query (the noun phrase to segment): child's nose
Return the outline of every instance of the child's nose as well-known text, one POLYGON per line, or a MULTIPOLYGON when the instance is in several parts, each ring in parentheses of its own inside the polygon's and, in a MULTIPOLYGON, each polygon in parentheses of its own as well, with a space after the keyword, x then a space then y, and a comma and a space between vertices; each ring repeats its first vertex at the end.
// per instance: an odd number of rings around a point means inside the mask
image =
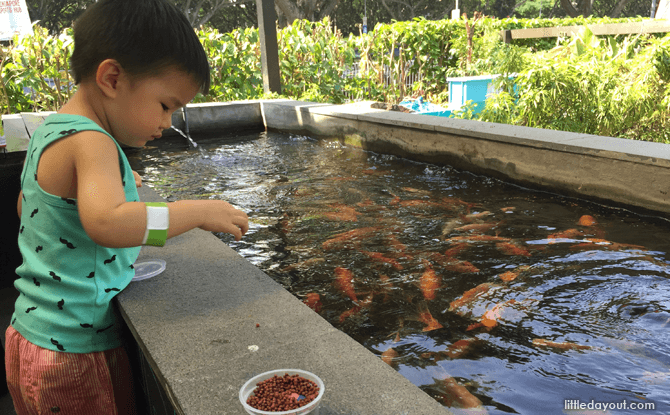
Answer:
POLYGON ((161 120, 161 123, 160 128, 163 130, 170 128, 172 125, 172 112, 164 112, 164 114, 161 120))

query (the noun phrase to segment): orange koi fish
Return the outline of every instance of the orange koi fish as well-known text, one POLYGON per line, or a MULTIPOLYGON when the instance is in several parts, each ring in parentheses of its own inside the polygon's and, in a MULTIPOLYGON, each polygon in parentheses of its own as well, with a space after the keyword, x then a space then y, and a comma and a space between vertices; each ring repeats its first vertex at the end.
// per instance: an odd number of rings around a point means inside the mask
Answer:
POLYGON ((597 223, 594 217, 590 215, 585 215, 581 216, 578 222, 578 225, 590 227, 588 226, 593 226, 597 223))
POLYGON ((478 235, 476 234, 474 235, 458 236, 447 239, 450 241, 471 243, 480 242, 510 242, 511 240, 510 238, 488 235, 478 235))
POLYGON ((399 241, 395 235, 391 234, 386 237, 388 241, 390 246, 395 250, 399 252, 405 252, 408 246, 399 241))
POLYGON ((592 346, 580 345, 575 343, 569 342, 556 342, 544 339, 537 338, 532 340, 532 344, 537 347, 551 348, 565 350, 583 350, 592 349, 592 346))
POLYGON ((400 206, 405 207, 411 207, 424 208, 431 207, 440 206, 438 203, 430 201, 418 199, 413 199, 411 200, 407 200, 401 201, 399 202, 400 206))
POLYGON ((458 407, 466 409, 482 407, 483 403, 463 386, 458 383, 457 380, 452 377, 448 377, 440 381, 440 389, 442 389, 439 399, 446 407, 458 407))
POLYGON ((356 221, 359 214, 354 208, 347 206, 343 204, 333 204, 329 207, 336 209, 336 212, 327 212, 322 215, 327 218, 332 220, 343 221, 356 221))
POLYGON ((455 300, 450 303, 449 311, 454 311, 472 302, 476 298, 482 294, 490 290, 495 285, 491 283, 483 283, 465 292, 462 296, 455 300))
POLYGON ((461 242, 454 244, 452 247, 447 249, 444 253, 445 256, 448 257, 452 258, 468 248, 469 244, 465 242, 461 242))
POLYGON ((485 211, 476 213, 464 215, 460 216, 465 220, 470 222, 484 218, 484 217, 492 215, 493 214, 489 211, 485 211))
POLYGON ((464 273, 478 273, 480 270, 474 265, 468 261, 462 260, 457 260, 453 259, 445 264, 444 266, 447 270, 455 272, 464 273))
POLYGON ((347 310, 340 314, 339 318, 339 322, 341 323, 348 318, 359 313, 362 309, 369 307, 372 303, 372 301, 374 294, 369 294, 365 299, 359 302, 350 309, 347 310))
POLYGON ((514 207, 504 207, 500 209, 502 212, 506 213, 515 211, 517 209, 514 207))
POLYGON ((485 223, 473 223, 461 226, 453 229, 460 232, 473 232, 482 233, 495 228, 499 225, 499 222, 496 223, 489 222, 485 223))
POLYGON ((358 302, 353 286, 353 273, 349 270, 338 266, 335 270, 336 279, 334 283, 336 289, 337 289, 348 297, 354 302, 358 302))
POLYGON ((513 299, 497 304, 483 315, 481 319, 481 323, 484 327, 491 328, 497 326, 499 320, 502 316, 502 311, 509 306, 517 303, 516 299, 513 299))
POLYGON ((432 316, 430 312, 426 311, 427 312, 420 313, 419 316, 420 321, 427 325, 423 329, 421 330, 425 332, 443 328, 443 326, 432 316))
POLYGON ((387 172, 374 169, 371 168, 371 169, 362 170, 361 173, 365 174, 370 175, 380 176, 386 174, 386 173, 387 172))
POLYGON ((548 235, 547 239, 573 239, 584 236, 586 234, 582 231, 577 229, 569 229, 561 232, 548 235))
POLYGON ((498 277, 502 280, 506 282, 510 282, 516 279, 522 272, 527 270, 530 269, 530 265, 525 265, 515 268, 514 270, 508 271, 498 275, 498 277))
POLYGON ((395 368, 399 365, 398 364, 397 360, 399 356, 396 350, 391 347, 382 353, 381 356, 382 361, 392 367, 395 368))
POLYGON ((426 325, 423 329, 424 332, 439 329, 444 327, 432 316, 429 310, 427 304, 423 301, 418 305, 419 311, 419 317, 418 315, 419 320, 426 325))
POLYGON ((306 294, 305 299, 303 303, 318 313, 321 311, 322 307, 320 296, 318 293, 311 292, 311 293, 306 294))
POLYGON ((446 359, 454 359, 463 358, 470 354, 473 350, 473 347, 482 342, 480 339, 472 338, 458 340, 452 344, 445 350, 437 352, 429 352, 420 354, 422 358, 432 358, 435 362, 446 359))
POLYGON ((436 252, 432 252, 427 255, 435 262, 444 267, 448 270, 455 272, 464 273, 479 272, 479 269, 469 262, 463 260, 459 260, 450 256, 440 254, 436 252))
POLYGON ((531 253, 526 249, 520 246, 513 242, 501 242, 496 244, 496 248, 503 253, 507 255, 526 256, 530 257, 531 253))
POLYGON ((420 278, 420 288, 425 299, 430 301, 436 299, 436 290, 440 288, 441 284, 441 279, 435 272, 429 264, 426 269, 420 278))
POLYGON ((373 206, 376 204, 370 199, 368 198, 362 202, 357 203, 356 205, 360 207, 368 207, 373 206))
POLYGON ((453 198, 443 197, 440 202, 440 205, 444 208, 454 210, 454 209, 459 210, 462 206, 466 208, 469 215, 469 213, 471 208, 481 206, 477 203, 469 203, 457 198, 453 198))
POLYGON ((394 206, 399 204, 401 200, 399 196, 392 194, 394 197, 389 203, 390 206, 394 206))
POLYGON ((352 248, 355 243, 359 240, 374 234, 382 228, 380 227, 366 227, 362 228, 358 228, 342 233, 336 235, 322 243, 322 249, 327 250, 334 249, 340 247, 345 247, 352 248))
POLYGON ((355 306, 341 313, 339 317, 339 322, 341 323, 348 318, 360 312, 362 308, 360 306, 356 305, 355 306))
POLYGON ((369 257, 372 261, 388 264, 392 266, 398 270, 402 270, 403 266, 396 260, 392 258, 388 258, 381 253, 362 250, 358 251, 369 257))
POLYGON ((282 233, 287 234, 291 231, 294 225, 290 222, 290 218, 288 214, 284 213, 282 217, 278 222, 279 227, 282 232, 282 233))

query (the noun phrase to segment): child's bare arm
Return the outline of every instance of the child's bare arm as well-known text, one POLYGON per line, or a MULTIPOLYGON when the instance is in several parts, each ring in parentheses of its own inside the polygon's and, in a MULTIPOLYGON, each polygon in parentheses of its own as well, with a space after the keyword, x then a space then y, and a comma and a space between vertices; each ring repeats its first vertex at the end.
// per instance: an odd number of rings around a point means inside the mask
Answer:
MULTIPOLYGON (((141 245, 144 238, 147 221, 146 205, 141 202, 126 202, 119 170, 119 161, 116 145, 102 133, 86 131, 71 137, 77 180, 77 189, 78 206, 81 222, 88 235, 98 244, 109 247, 128 247, 141 245)), ((192 200, 169 203, 169 223, 168 238, 173 237, 197 227, 210 231, 232 233, 238 241, 248 230, 248 219, 246 214, 223 201, 204 201, 192 200)))

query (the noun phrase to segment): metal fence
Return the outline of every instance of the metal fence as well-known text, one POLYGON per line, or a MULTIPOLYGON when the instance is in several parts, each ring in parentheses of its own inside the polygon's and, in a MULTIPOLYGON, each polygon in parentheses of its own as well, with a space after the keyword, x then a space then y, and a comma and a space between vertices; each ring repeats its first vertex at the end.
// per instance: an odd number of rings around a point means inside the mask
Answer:
MULTIPOLYGON (((398 75, 393 73, 388 65, 384 65, 383 73, 381 76, 381 82, 384 88, 388 90, 392 87, 399 88, 402 93, 406 94, 407 92, 412 90, 414 83, 419 82, 423 79, 423 74, 415 72, 411 72, 410 69, 414 63, 414 59, 405 63, 403 74, 398 75), (404 77, 402 88, 398 83, 398 78, 404 77)), ((352 66, 348 68, 343 72, 343 76, 350 79, 359 76, 360 70, 360 62, 355 62, 352 66)), ((361 100, 366 98, 364 97, 356 96, 346 91, 345 96, 350 100, 361 100)))

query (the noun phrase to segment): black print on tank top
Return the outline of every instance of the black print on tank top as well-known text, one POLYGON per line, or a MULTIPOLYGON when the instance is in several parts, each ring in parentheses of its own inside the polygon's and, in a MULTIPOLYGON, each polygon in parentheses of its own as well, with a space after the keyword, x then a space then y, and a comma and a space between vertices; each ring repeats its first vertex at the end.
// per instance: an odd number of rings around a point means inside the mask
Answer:
POLYGON ((50 271, 49 274, 53 279, 60 282, 61 281, 61 277, 60 277, 52 271, 50 271))
POLYGON ((34 149, 31 153, 31 154, 30 158, 33 159, 31 158, 35 155, 34 154, 37 150, 38 149, 34 149))
POLYGON ((61 243, 62 243, 68 247, 70 249, 75 249, 76 247, 71 243, 65 239, 61 237, 59 239, 61 243))
POLYGON ((62 197, 60 198, 68 204, 76 206, 76 201, 72 199, 62 197))
POLYGON ((15 324, 16 318, 14 318, 11 323, 13 326, 15 324))
POLYGON ((61 299, 57 304, 57 305, 59 309, 59 310, 63 310, 63 307, 65 303, 64 299, 61 299))
POLYGON ((96 333, 98 334, 103 332, 107 330, 112 327, 113 327, 113 324, 105 328, 97 330, 96 333))
POLYGON ((65 351, 65 350, 64 346, 59 343, 58 341, 51 338, 51 343, 55 345, 58 349, 60 351, 65 351))
POLYGON ((91 328, 94 327, 90 324, 84 323, 80 323, 80 326, 83 328, 91 328))
POLYGON ((104 260, 104 265, 109 264, 115 261, 116 257, 116 255, 113 255, 110 259, 104 260))
POLYGON ((120 292, 120 289, 116 288, 109 288, 105 289, 105 292, 108 293, 112 291, 120 292))
POLYGON ((75 129, 71 129, 69 130, 65 130, 60 132, 59 134, 62 135, 69 135, 77 132, 77 130, 75 129))
POLYGON ((31 307, 25 310, 26 314, 30 313, 29 312, 37 309, 37 307, 31 307))
POLYGON ((91 272, 86 278, 94 278, 95 274, 95 272, 91 272))
POLYGON ((132 269, 134 269, 134 265, 132 263, 129 267, 132 269))
POLYGON ((27 201, 26 200, 25 194, 22 193, 22 194, 23 201, 27 201))
POLYGON ((38 213, 38 209, 37 208, 33 210, 30 216, 32 218, 38 213))
POLYGON ((122 181, 122 186, 125 187, 126 183, 125 181, 122 181))
POLYGON ((40 286, 40 282, 34 277, 33 278, 34 284, 39 287, 40 286))
POLYGON ((35 181, 37 181, 38 180, 37 173, 35 173, 34 176, 35 181))
POLYGON ((38 253, 43 250, 43 247, 41 246, 37 246, 35 250, 36 252, 37 253, 38 253))
POLYGON ((24 230, 25 227, 22 225, 20 229, 20 234, 22 234, 24 230))

